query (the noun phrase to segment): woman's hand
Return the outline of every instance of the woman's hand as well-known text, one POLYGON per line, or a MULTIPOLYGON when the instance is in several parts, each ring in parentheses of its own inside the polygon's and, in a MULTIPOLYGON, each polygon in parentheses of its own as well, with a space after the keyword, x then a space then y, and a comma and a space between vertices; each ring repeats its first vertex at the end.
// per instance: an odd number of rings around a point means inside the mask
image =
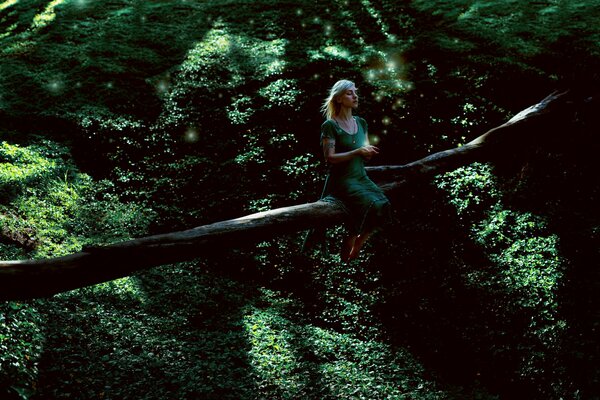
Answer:
POLYGON ((358 152, 361 157, 368 161, 375 155, 379 153, 379 149, 375 146, 370 145, 366 145, 358 149, 358 152))
POLYGON ((361 157, 368 161, 373 157, 371 156, 378 154, 379 150, 377 147, 371 145, 367 145, 348 152, 338 153, 335 152, 335 141, 331 139, 323 139, 323 151, 325 158, 328 163, 335 164, 349 161, 356 157, 361 157))

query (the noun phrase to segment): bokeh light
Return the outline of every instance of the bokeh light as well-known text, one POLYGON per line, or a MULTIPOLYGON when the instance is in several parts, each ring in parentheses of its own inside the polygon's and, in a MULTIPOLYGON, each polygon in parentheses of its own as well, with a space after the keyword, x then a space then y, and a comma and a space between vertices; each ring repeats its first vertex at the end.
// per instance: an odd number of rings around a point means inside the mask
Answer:
POLYGON ((62 81, 57 80, 53 80, 47 84, 47 88, 51 93, 56 94, 60 93, 64 87, 64 85, 62 81))
POLYGON ((199 135, 198 131, 194 128, 188 128, 185 133, 184 136, 184 140, 189 143, 194 143, 198 141, 199 139, 199 135))

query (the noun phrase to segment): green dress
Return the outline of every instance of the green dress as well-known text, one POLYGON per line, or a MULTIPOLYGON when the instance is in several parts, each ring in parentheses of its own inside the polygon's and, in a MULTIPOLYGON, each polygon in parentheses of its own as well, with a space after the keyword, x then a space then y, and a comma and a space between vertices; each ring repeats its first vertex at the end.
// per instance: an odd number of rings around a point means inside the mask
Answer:
MULTIPOLYGON (((354 157, 349 161, 329 165, 329 170, 321 199, 325 201, 334 201, 343 205, 349 217, 347 225, 352 234, 359 234, 366 230, 372 230, 389 221, 391 212, 390 202, 380 188, 368 178, 364 166, 364 161, 362 157, 354 157)), ((345 131, 333 120, 326 120, 321 127, 321 144, 325 137, 335 140, 335 148, 337 153, 348 152, 359 148, 367 144, 367 136, 368 130, 366 121, 359 117, 354 117, 357 123, 358 129, 354 135, 345 131)))

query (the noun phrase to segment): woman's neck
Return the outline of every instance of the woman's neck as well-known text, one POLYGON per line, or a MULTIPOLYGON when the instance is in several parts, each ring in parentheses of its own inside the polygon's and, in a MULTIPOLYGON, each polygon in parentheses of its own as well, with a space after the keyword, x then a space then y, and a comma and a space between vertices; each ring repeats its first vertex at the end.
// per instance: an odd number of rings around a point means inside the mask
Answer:
POLYGON ((350 108, 341 108, 339 113, 334 116, 335 119, 342 121, 350 121, 352 118, 352 109, 350 108))

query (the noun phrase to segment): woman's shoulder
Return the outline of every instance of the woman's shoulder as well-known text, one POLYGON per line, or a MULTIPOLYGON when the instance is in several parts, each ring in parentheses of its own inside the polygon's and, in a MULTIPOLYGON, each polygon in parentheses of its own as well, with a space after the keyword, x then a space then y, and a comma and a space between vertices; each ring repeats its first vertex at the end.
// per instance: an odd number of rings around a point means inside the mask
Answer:
POLYGON ((368 129, 368 125, 366 120, 363 118, 359 116, 355 116, 357 123, 362 126, 365 131, 368 129))
POLYGON ((335 122, 331 120, 327 120, 321 124, 321 139, 326 138, 332 139, 336 139, 338 134, 337 131, 335 122))
POLYGON ((328 127, 333 126, 331 127, 335 127, 337 126, 336 122, 332 119, 327 119, 322 123, 321 128, 328 127))

